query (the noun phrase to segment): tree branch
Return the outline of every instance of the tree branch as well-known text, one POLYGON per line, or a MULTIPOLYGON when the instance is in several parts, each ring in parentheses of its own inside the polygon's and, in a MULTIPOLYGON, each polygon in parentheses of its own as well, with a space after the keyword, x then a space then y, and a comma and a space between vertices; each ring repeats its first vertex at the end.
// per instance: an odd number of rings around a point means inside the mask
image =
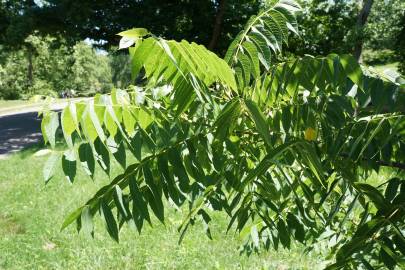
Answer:
MULTIPOLYGON (((380 160, 373 160, 365 158, 362 158, 361 161, 370 161, 375 163, 380 166, 396 168, 403 170, 405 170, 405 163, 397 162, 391 162, 380 160)), ((349 158, 349 155, 347 154, 340 154, 341 157, 345 158, 349 158)))
POLYGON ((405 170, 405 163, 395 162, 378 161, 375 161, 378 165, 388 167, 399 168, 397 169, 405 170))

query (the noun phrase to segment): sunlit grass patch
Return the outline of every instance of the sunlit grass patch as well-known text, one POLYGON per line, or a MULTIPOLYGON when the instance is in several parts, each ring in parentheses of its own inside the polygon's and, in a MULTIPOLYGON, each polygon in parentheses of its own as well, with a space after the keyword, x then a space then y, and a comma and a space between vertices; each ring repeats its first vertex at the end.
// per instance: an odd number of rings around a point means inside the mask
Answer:
MULTIPOLYGON (((242 239, 232 232, 224 234, 229 220, 222 214, 214 213, 211 228, 213 240, 209 240, 205 235, 202 224, 198 223, 190 229, 181 245, 178 245, 179 235, 177 229, 186 214, 169 207, 167 211, 165 224, 154 222, 154 227, 145 226, 141 235, 127 226, 123 226, 119 244, 113 241, 108 235, 100 218, 96 218, 94 239, 77 233, 73 225, 60 233, 60 227, 66 215, 84 202, 101 186, 108 182, 107 176, 99 170, 94 182, 80 170, 73 186, 65 180, 60 171, 45 187, 42 177, 42 167, 48 156, 35 157, 31 156, 40 148, 36 147, 11 156, 6 160, 0 160, 0 269, 316 269, 320 262, 315 255, 307 255, 303 253, 303 247, 296 247, 291 251, 265 252, 248 257, 244 255, 240 256, 238 248, 242 243, 242 239)), ((113 174, 119 173, 121 169, 114 165, 113 174)))

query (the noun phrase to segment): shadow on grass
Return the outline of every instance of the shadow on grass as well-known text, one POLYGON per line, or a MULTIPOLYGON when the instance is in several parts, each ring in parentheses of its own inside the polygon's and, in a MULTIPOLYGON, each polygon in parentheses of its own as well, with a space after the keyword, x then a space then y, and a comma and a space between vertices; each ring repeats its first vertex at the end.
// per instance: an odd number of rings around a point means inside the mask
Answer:
MULTIPOLYGON (((29 144, 19 150, 8 153, 8 154, 13 155, 17 155, 22 159, 24 159, 32 157, 37 151, 45 149, 50 149, 50 146, 45 144, 43 141, 42 134, 39 142, 29 144)), ((58 130, 56 134, 56 145, 55 149, 57 150, 61 150, 66 148, 67 146, 64 140, 63 134, 62 134, 61 130, 58 130)))
POLYGON ((24 148, 18 152, 19 156, 23 159, 29 158, 38 151, 44 149, 45 149, 48 147, 42 142, 34 144, 33 144, 24 148))

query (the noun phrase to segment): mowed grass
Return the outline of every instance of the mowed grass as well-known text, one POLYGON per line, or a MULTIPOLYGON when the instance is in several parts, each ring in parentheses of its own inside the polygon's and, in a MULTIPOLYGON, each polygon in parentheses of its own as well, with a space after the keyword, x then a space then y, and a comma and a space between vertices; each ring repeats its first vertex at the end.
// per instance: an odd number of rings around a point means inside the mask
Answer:
MULTIPOLYGON (((99 171, 95 183, 80 171, 73 186, 63 179, 60 171, 46 187, 42 179, 42 167, 47 157, 32 157, 33 149, 12 156, 5 160, 0 160, 0 269, 281 269, 322 269, 321 260, 313 254, 304 254, 303 247, 294 247, 292 251, 284 250, 266 252, 248 257, 239 253, 238 249, 242 242, 233 232, 225 234, 228 219, 218 213, 214 213, 211 228, 214 240, 209 240, 205 235, 202 225, 198 223, 190 229, 181 245, 178 245, 179 234, 177 229, 186 214, 170 209, 166 210, 166 225, 155 222, 153 228, 146 226, 141 235, 126 226, 120 232, 120 243, 114 242, 105 231, 103 222, 98 216, 96 220, 96 230, 94 239, 77 233, 73 225, 60 233, 60 227, 66 215, 84 202, 102 185, 107 183, 107 177, 99 171)), ((121 171, 116 165, 113 170, 115 175, 121 171)))
POLYGON ((39 107, 43 106, 45 103, 42 101, 19 100, 0 100, 0 115, 4 114, 8 114, 12 112, 17 112, 21 110, 39 107))
POLYGON ((398 72, 398 70, 399 62, 392 62, 394 63, 390 63, 383 65, 377 65, 372 67, 378 72, 382 73, 387 70, 391 70, 397 72, 398 72))
POLYGON ((24 100, 0 100, 0 109, 5 109, 7 108, 31 104, 31 102, 24 100))

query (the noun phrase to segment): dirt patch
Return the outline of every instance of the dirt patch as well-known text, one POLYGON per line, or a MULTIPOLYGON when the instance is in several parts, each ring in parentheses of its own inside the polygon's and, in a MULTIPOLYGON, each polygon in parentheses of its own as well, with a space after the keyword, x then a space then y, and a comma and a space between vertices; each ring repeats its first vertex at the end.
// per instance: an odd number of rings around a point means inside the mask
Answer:
POLYGON ((7 235, 25 234, 25 230, 24 226, 19 223, 14 217, 7 215, 0 214, 0 234, 7 235))

